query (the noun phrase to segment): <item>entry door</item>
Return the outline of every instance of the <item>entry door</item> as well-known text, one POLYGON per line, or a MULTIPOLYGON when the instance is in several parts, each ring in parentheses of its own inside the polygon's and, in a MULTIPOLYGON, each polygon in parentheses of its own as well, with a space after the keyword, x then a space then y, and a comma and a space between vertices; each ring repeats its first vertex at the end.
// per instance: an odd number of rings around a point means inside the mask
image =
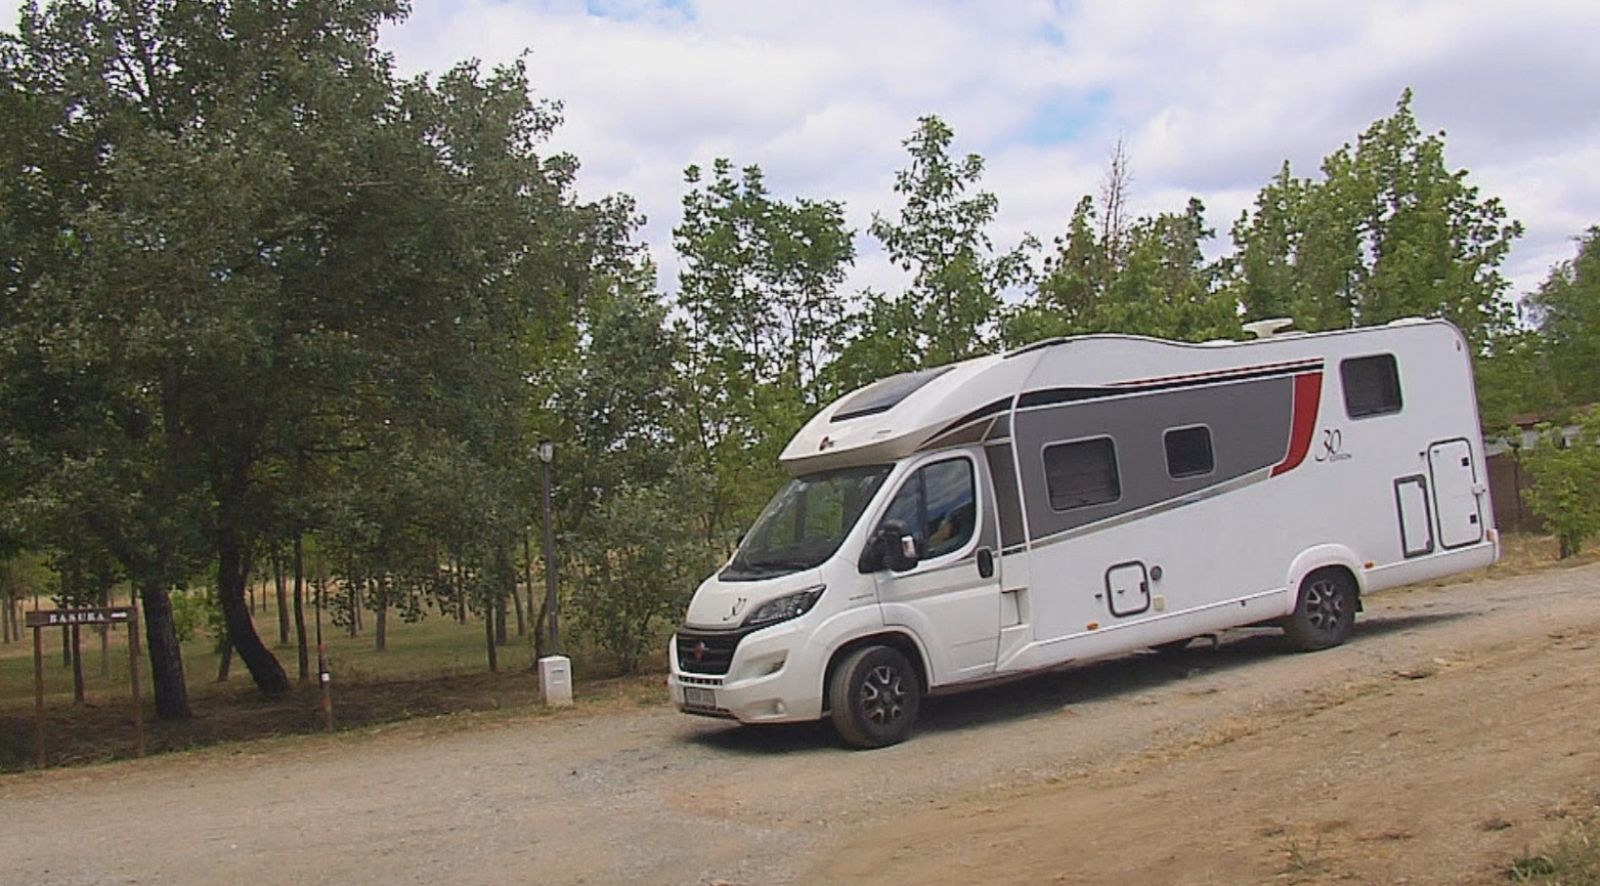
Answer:
POLYGON ((882 519, 903 523, 917 541, 919 565, 901 574, 881 569, 875 576, 880 607, 886 624, 903 625, 917 632, 933 648, 932 654, 950 663, 954 678, 977 676, 993 670, 998 648, 1000 609, 1000 583, 992 551, 984 550, 979 534, 978 464, 965 455, 928 462, 906 478, 882 519))
POLYGON ((1435 511, 1438 519, 1440 545, 1447 549, 1478 543, 1483 539, 1483 521, 1481 499, 1482 488, 1478 482, 1470 444, 1463 438, 1433 444, 1429 450, 1429 466, 1434 492, 1435 511))

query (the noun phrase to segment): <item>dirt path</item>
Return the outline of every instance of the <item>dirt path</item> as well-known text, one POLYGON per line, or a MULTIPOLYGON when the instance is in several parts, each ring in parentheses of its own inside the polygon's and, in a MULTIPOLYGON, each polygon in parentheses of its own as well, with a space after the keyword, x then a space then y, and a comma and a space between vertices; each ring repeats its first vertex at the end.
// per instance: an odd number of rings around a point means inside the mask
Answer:
POLYGON ((1221 648, 1167 659, 1146 653, 928 703, 923 731, 903 746, 866 753, 838 750, 822 727, 742 728, 684 717, 664 708, 510 721, 444 734, 422 723, 364 736, 248 745, 124 764, 0 779, 0 880, 22 883, 229 882, 249 877, 274 882, 406 883, 827 882, 893 877, 900 882, 1264 882, 1319 881, 1446 883, 1494 879, 1497 865, 1544 834, 1559 803, 1591 802, 1600 787, 1600 572, 1599 565, 1474 584, 1375 596, 1346 647, 1310 655, 1283 655, 1269 633, 1231 634, 1221 648))

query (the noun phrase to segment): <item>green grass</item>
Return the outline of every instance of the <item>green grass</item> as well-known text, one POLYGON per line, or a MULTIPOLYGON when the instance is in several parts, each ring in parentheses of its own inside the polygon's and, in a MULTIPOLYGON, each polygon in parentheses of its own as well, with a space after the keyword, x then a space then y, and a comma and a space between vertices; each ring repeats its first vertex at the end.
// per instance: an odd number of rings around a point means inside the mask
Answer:
POLYGON ((1507 869, 1507 876, 1512 882, 1550 884, 1554 886, 1600 886, 1600 820, 1592 815, 1569 822, 1565 830, 1536 852, 1526 854, 1514 860, 1507 869))
MULTIPOLYGON (((323 630, 332 679, 335 717, 339 728, 354 728, 406 719, 470 712, 538 710, 540 702, 529 637, 517 637, 513 620, 508 644, 498 647, 499 674, 488 673, 483 623, 470 617, 465 625, 435 613, 417 623, 404 623, 391 611, 386 652, 375 651, 373 615, 365 613, 364 631, 356 637, 324 620, 323 630)), ((273 594, 267 594, 267 606, 255 614, 256 627, 296 686, 286 696, 270 699, 258 695, 243 663, 235 656, 229 681, 218 684, 214 640, 204 634, 183 644, 184 669, 195 719, 174 725, 154 720, 147 658, 140 656, 146 727, 152 753, 263 736, 320 731, 314 623, 309 624, 311 681, 298 685, 295 645, 279 646, 273 594)), ((73 704, 71 669, 63 665, 60 629, 43 630, 47 765, 72 765, 130 756, 135 751, 125 627, 111 630, 103 675, 99 636, 91 628, 80 628, 87 703, 73 704)), ((34 679, 31 631, 25 630, 23 641, 0 645, 0 772, 33 766, 34 679)), ((573 661, 576 696, 581 706, 664 704, 665 635, 661 638, 659 655, 645 657, 653 673, 619 678, 609 657, 562 638, 573 661)))

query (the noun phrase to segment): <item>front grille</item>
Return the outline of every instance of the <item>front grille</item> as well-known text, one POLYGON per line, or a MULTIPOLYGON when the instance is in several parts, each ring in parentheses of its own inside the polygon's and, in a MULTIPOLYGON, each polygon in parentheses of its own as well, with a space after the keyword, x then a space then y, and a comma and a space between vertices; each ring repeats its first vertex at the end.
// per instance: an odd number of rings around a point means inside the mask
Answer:
POLYGON ((705 674, 722 675, 727 674, 738 644, 747 631, 722 632, 697 630, 685 627, 678 630, 676 647, 679 669, 684 672, 705 674))

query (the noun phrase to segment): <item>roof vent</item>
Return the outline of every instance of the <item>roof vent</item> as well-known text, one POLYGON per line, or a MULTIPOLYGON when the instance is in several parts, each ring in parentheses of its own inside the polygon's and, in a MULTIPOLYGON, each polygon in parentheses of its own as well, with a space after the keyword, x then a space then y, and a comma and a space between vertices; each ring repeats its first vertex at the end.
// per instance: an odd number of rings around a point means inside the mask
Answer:
POLYGON ((1294 322, 1291 318, 1270 318, 1243 324, 1242 328, 1257 339, 1267 339, 1272 337, 1279 331, 1292 326, 1294 322))

